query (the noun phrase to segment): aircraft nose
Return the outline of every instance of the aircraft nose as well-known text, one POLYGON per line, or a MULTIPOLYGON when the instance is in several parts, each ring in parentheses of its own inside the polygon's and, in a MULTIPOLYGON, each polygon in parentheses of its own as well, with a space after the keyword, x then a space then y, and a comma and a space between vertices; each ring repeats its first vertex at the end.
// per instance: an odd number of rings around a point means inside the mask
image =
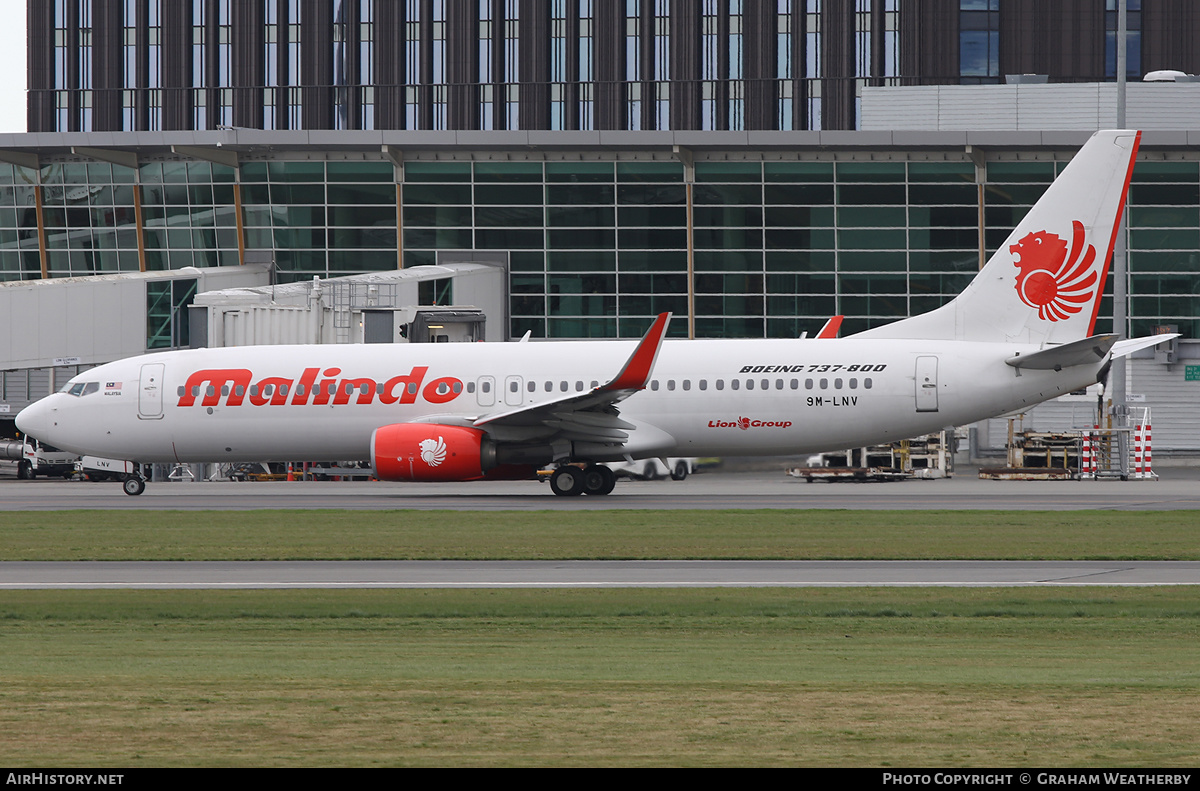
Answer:
POLYGON ((50 437, 53 429, 52 407, 47 403, 51 398, 43 398, 20 411, 15 419, 16 427, 23 433, 46 442, 54 442, 50 437))

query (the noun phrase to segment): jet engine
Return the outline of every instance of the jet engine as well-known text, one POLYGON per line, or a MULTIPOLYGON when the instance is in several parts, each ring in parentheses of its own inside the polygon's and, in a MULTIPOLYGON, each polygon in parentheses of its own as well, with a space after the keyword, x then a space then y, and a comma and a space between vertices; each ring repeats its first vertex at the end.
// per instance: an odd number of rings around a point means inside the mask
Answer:
POLYGON ((485 469, 496 466, 494 449, 481 430, 464 427, 414 423, 386 425, 376 430, 372 435, 371 455, 377 475, 381 480, 432 482, 477 480, 484 477, 485 469))

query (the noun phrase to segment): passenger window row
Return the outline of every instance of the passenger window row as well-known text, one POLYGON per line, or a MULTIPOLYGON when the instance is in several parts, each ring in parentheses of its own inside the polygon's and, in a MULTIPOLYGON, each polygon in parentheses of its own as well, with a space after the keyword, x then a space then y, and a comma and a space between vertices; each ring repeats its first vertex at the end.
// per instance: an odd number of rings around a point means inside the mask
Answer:
MULTIPOLYGON (((729 380, 729 389, 736 391, 743 387, 747 390, 797 390, 801 389, 800 380, 793 378, 789 380, 779 379, 772 380, 765 378, 757 380, 749 378, 744 380, 736 379, 729 380)), ((862 389, 873 389, 873 379, 868 377, 860 381, 857 377, 846 380, 835 377, 832 381, 832 389, 842 389, 847 386, 851 389, 858 389, 861 383, 862 389)), ((808 390, 819 389, 823 390, 830 389, 830 381, 827 377, 816 380, 809 378, 803 381, 803 389, 808 390)), ((678 383, 683 392, 691 390, 692 384, 691 379, 683 379, 678 383)), ((665 382, 665 390, 670 391, 676 390, 676 380, 668 378, 665 382)), ((708 389, 708 379, 699 379, 696 384, 699 390, 704 391, 708 389)), ((725 389, 726 384, 724 379, 714 380, 715 389, 719 391, 725 389)), ((652 380, 649 387, 653 391, 658 391, 662 385, 659 380, 652 380)))
MULTIPOLYGON (((598 380, 591 380, 587 387, 582 379, 572 382, 565 380, 560 380, 559 382, 545 381, 542 386, 545 392, 550 393, 555 391, 566 392, 573 390, 577 392, 582 392, 586 389, 594 389, 599 386, 598 380)), ((483 380, 478 387, 482 393, 491 393, 491 381, 483 380)), ((538 391, 538 383, 530 379, 526 384, 527 392, 534 393, 538 391)), ((508 384, 510 392, 515 393, 519 392, 519 382, 513 378, 508 384)), ((466 393, 476 393, 476 382, 468 382, 466 386, 466 393)))
MULTIPOLYGON (((794 378, 788 379, 751 378, 741 379, 731 378, 728 383, 729 390, 801 390, 801 380, 794 378)), ((869 377, 860 380, 853 376, 849 379, 837 378, 803 379, 803 389, 811 390, 844 389, 873 389, 873 380, 869 377)), ((661 381, 656 379, 649 383, 649 390, 658 391, 663 388, 669 392, 677 390, 691 391, 693 387, 692 379, 669 379, 661 381)), ((357 391, 364 395, 383 392, 383 383, 361 383, 356 386, 344 381, 342 388, 347 396, 357 391)), ((74 396, 86 395, 99 391, 99 382, 75 384, 63 390, 74 396)), ((558 392, 582 392, 586 389, 584 380, 559 380, 557 384, 558 392)), ((287 395, 290 387, 286 384, 274 385, 268 384, 261 388, 263 397, 274 395, 277 387, 280 395, 287 395)), ((437 393, 442 396, 450 392, 461 393, 464 385, 456 382, 452 386, 442 381, 437 388, 437 393)), ((699 391, 709 390, 709 379, 699 379, 694 384, 699 391)), ((545 392, 552 393, 556 389, 556 382, 546 380, 542 386, 545 392)), ((491 381, 483 380, 478 387, 483 394, 491 392, 491 381)), ((717 379, 712 382, 716 390, 723 391, 726 387, 726 379, 717 379)), ((247 388, 239 385, 231 389, 238 398, 246 395, 247 388)), ((329 396, 337 394, 337 386, 331 382, 324 386, 329 396)), ((538 391, 538 382, 529 380, 526 387, 531 394, 538 391)), ((303 397, 306 393, 305 384, 295 385, 295 395, 303 397)), ((515 394, 519 389, 519 382, 514 379, 509 382, 509 390, 515 394)), ((206 396, 215 396, 217 391, 212 384, 203 389, 206 396)), ((467 382, 465 388, 467 393, 476 393, 476 382, 467 382)), ((413 395, 417 392, 417 383, 409 382, 406 389, 413 395)), ((258 385, 248 387, 249 395, 258 396, 260 389, 258 385)), ((221 388, 221 396, 230 396, 231 387, 227 384, 221 388)), ((201 396, 201 386, 191 387, 193 397, 201 396)), ((177 390, 179 398, 184 396, 186 387, 181 385, 177 390)), ((591 380, 588 388, 593 389, 599 386, 598 380, 591 380)), ((313 389, 319 392, 319 385, 313 389)))

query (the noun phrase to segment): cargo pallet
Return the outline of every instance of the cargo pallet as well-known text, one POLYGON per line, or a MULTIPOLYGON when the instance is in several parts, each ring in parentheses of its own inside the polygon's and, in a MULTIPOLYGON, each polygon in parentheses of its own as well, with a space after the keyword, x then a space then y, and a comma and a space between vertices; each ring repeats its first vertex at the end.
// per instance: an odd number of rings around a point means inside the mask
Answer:
POLYGON ((865 467, 798 467, 786 470, 787 474, 793 477, 802 478, 811 483, 818 481, 835 482, 841 481, 856 482, 877 482, 902 480, 913 477, 911 473, 893 468, 865 467))
POLYGON ((844 464, 833 466, 812 466, 790 468, 784 471, 789 475, 810 482, 823 481, 848 481, 855 482, 903 480, 913 478, 933 478, 952 477, 953 460, 950 444, 954 439, 953 432, 944 431, 885 445, 880 445, 822 454, 823 459, 841 461, 844 457, 844 464))

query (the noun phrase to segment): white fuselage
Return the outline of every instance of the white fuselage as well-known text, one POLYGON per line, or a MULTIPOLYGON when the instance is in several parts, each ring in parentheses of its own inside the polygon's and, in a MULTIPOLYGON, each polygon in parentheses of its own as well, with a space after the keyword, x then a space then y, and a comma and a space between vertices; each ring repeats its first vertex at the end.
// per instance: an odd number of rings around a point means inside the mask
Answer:
MULTIPOLYGON (((385 425, 410 422, 469 425, 478 418, 589 390, 611 379, 630 355, 637 342, 600 341, 502 344, 267 346, 165 352, 106 364, 76 376, 71 383, 99 383, 89 392, 53 394, 20 413, 19 426, 32 436, 78 453, 146 462, 195 462, 368 459, 373 430, 385 425)), ((716 340, 664 342, 647 388, 619 403, 620 419, 636 426, 623 449, 573 454, 577 460, 610 460, 624 456, 786 455, 831 450, 897 440, 1010 412, 1094 383, 1100 364, 1053 370, 1017 370, 1003 363, 1016 352, 1031 353, 1038 348, 997 342, 849 339, 820 340, 716 340)), ((520 428, 496 427, 497 441, 521 441, 520 428)))

